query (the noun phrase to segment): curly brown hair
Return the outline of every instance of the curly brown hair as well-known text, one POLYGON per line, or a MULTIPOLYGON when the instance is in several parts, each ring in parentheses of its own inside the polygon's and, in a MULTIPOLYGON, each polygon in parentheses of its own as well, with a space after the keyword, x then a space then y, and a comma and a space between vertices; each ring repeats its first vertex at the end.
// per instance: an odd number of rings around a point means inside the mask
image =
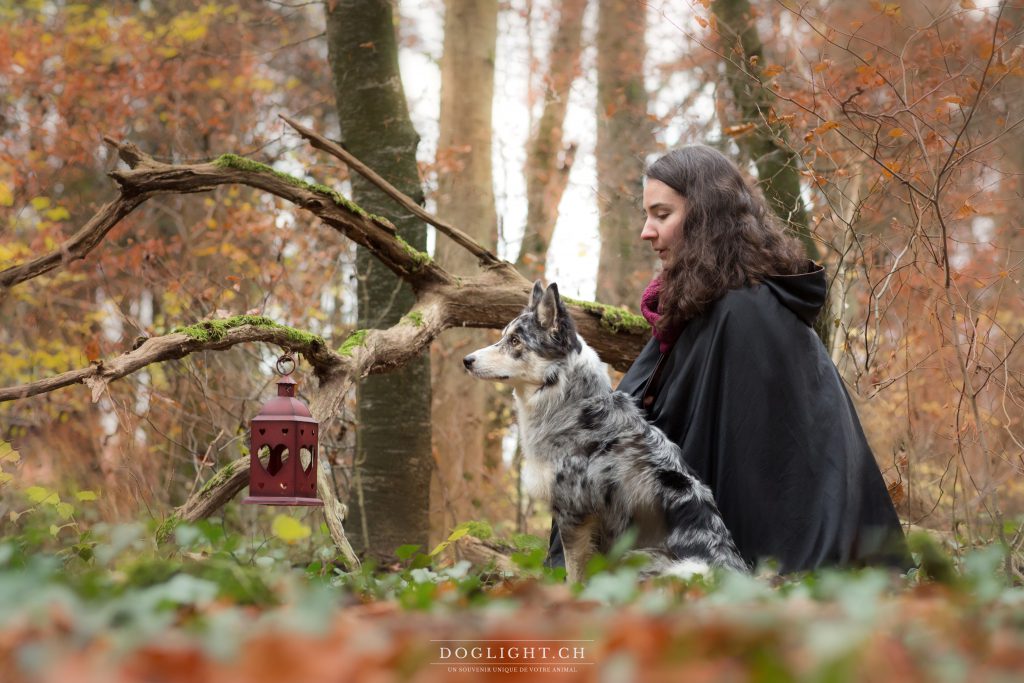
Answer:
POLYGON ((760 195, 754 191, 735 164, 717 150, 700 144, 678 148, 664 155, 648 167, 645 177, 661 181, 685 198, 685 217, 662 270, 659 306, 662 317, 657 324, 661 331, 677 330, 687 321, 700 314, 729 290, 761 282, 767 275, 792 275, 807 272, 808 262, 801 244, 782 229, 760 195))

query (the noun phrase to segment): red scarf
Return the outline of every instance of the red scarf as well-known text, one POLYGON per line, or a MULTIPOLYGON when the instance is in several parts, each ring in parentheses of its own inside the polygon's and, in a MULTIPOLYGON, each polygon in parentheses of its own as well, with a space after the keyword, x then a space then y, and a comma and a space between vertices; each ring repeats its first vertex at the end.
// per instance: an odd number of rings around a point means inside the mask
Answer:
POLYGON ((662 283, 659 275, 655 276, 644 291, 641 298, 640 308, 642 316, 652 325, 652 333, 654 338, 658 339, 660 352, 665 353, 670 350, 680 334, 681 329, 674 329, 663 331, 659 330, 657 324, 663 316, 659 311, 659 297, 662 283))

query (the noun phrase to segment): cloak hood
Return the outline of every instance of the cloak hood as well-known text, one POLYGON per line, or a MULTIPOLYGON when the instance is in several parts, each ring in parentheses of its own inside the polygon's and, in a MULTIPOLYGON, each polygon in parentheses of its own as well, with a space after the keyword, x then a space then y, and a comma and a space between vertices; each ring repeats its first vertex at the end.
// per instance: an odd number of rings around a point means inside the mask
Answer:
POLYGON ((766 278, 764 284, 780 303, 792 312, 807 325, 812 326, 824 305, 826 300, 827 284, 824 268, 811 261, 807 261, 807 272, 797 275, 774 275, 766 278))

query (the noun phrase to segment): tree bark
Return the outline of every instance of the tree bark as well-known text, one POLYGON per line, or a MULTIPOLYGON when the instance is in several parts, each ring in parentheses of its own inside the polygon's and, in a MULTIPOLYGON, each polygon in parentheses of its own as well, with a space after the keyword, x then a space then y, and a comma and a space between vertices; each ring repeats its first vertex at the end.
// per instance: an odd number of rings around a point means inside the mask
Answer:
MULTIPOLYGON (((717 20, 725 58, 724 65, 725 79, 741 118, 738 123, 754 123, 754 128, 736 141, 757 167, 759 184, 770 207, 789 231, 800 239, 809 258, 817 260, 823 256, 811 234, 809 217, 801 193, 799 170, 800 157, 787 142, 788 130, 783 124, 774 121, 772 109, 774 95, 758 75, 766 65, 763 46, 751 10, 749 0, 713 0, 711 8, 717 20)), ((830 348, 834 327, 830 299, 815 322, 815 330, 826 348, 830 348)))
MULTIPOLYGON (((392 373, 364 380, 358 388, 357 458, 352 499, 352 539, 356 547, 377 558, 391 557, 396 547, 408 543, 426 545, 428 538, 428 517, 431 463, 430 374, 428 357, 423 357, 392 373)), ((398 53, 392 4, 386 0, 341 0, 328 6, 327 23, 328 48, 342 137, 346 147, 402 192, 422 204, 423 196, 415 154, 419 138, 412 125, 398 68, 398 53)), ((370 254, 361 249, 357 255, 359 328, 377 328, 395 325, 416 300, 411 289, 381 266, 370 254)), ((393 211, 394 205, 381 191, 361 177, 352 177, 353 199, 369 212, 383 214, 393 211)), ((412 216, 395 219, 398 234, 416 249, 423 250, 426 244, 425 226, 412 216)))
POLYGON ((516 265, 527 278, 532 280, 544 277, 547 252, 558 218, 558 208, 566 187, 575 156, 575 144, 563 148, 564 124, 571 87, 579 73, 583 18, 588 0, 561 0, 559 20, 549 54, 548 69, 544 84, 544 104, 541 117, 528 142, 526 169, 527 197, 527 223, 516 265))
POLYGON ((598 71, 597 145, 596 153, 600 215, 599 230, 601 240, 596 299, 610 304, 637 309, 639 298, 651 275, 654 265, 653 252, 638 238, 642 225, 640 210, 645 154, 653 148, 653 137, 647 111, 648 97, 644 83, 646 6, 633 0, 603 0, 599 6, 599 22, 597 39, 598 71))
MULTIPOLYGON (((439 172, 436 214, 442 220, 465 226, 471 237, 491 251, 497 245, 497 221, 492 178, 492 109, 497 28, 497 0, 448 0, 446 4, 444 49, 441 65, 441 109, 437 158, 439 172)), ((432 431, 437 466, 431 492, 431 527, 437 537, 458 523, 481 516, 488 428, 487 409, 494 393, 493 385, 473 379, 465 372, 461 359, 468 353, 489 343, 488 334, 480 330, 450 329, 432 347, 432 431)), ((434 260, 452 273, 469 274, 478 271, 476 257, 449 240, 438 239, 434 260)))
POLYGON ((803 243, 809 258, 819 259, 819 250, 811 236, 807 211, 800 193, 799 156, 786 142, 787 130, 783 124, 770 123, 774 96, 758 75, 766 65, 763 46, 753 19, 749 0, 713 0, 711 8, 717 19, 725 60, 724 66, 725 80, 741 117, 737 123, 754 123, 754 129, 736 140, 738 144, 754 163, 758 172, 759 184, 772 210, 803 243))

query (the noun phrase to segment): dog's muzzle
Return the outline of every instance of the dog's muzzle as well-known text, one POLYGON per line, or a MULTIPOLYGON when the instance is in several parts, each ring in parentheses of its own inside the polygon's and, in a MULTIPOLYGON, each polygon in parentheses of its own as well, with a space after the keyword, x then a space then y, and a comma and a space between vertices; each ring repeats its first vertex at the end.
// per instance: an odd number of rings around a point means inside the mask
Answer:
POLYGON ((471 354, 465 357, 464 357, 463 361, 464 365, 467 370, 471 370, 476 360, 475 356, 471 354))

